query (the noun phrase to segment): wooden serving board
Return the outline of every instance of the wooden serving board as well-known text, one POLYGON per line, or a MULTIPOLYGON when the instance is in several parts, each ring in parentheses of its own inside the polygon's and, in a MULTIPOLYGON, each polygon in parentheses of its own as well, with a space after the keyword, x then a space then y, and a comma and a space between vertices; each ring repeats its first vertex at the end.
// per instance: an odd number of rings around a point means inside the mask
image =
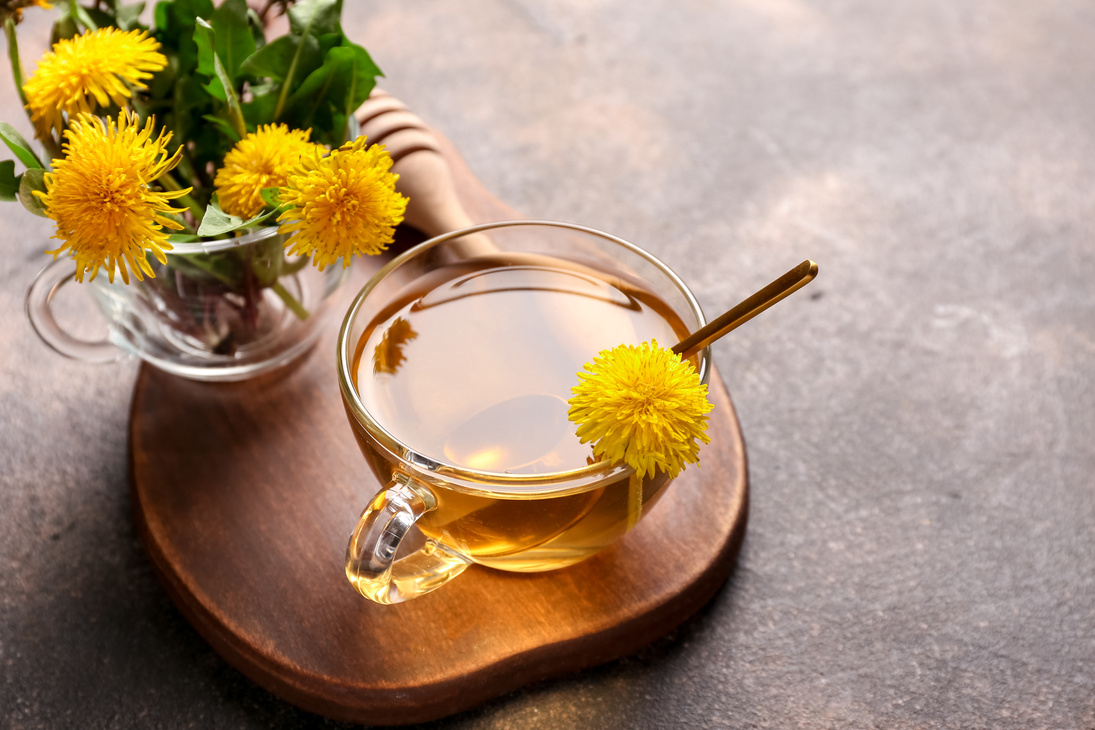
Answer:
MULTIPOLYGON (((708 602, 729 575, 745 533, 748 489, 744 445, 731 401, 717 372, 711 378, 710 444, 702 451, 702 468, 690 467, 634 531, 604 552, 565 570, 534 574, 507 573, 474 566, 435 593, 395 606, 375 605, 357 594, 342 573, 346 542, 365 503, 380 488, 358 450, 340 400, 334 357, 337 325, 332 323, 316 348, 289 370, 241 383, 211 384, 186 381, 144 365, 135 386, 130 429, 132 500, 136 524, 159 577, 182 613, 226 660, 258 684, 297 706, 335 719, 371 724, 409 724, 449 715, 528 683, 619 658, 666 634, 708 602)), ((442 140, 464 207, 476 222, 515 217, 478 185, 456 153, 442 140)))

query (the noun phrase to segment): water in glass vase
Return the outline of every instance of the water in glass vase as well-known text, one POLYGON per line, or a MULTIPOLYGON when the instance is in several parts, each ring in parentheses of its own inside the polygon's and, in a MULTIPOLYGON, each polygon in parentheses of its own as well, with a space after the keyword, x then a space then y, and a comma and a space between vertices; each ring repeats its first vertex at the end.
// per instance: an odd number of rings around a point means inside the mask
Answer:
MULTIPOLYGON (((533 260, 482 257, 433 271, 403 290, 366 329, 356 350, 352 371, 363 405, 389 434, 428 459, 465 469, 498 474, 541 475, 578 470, 593 462, 592 447, 580 443, 567 416, 567 403, 581 367, 604 349, 656 339, 668 347, 688 333, 678 317, 653 293, 591 268, 540 256, 533 260)), ((416 523, 423 533, 454 546, 479 563, 508 570, 531 571, 558 568, 590 556, 627 531, 658 497, 668 480, 662 473, 643 480, 625 476, 602 481, 595 488, 575 493, 553 493, 542 486, 534 492, 493 488, 490 495, 444 488, 433 489, 439 505, 416 523)), ((359 424, 353 423, 358 440, 382 483, 391 477, 391 468, 359 424)))

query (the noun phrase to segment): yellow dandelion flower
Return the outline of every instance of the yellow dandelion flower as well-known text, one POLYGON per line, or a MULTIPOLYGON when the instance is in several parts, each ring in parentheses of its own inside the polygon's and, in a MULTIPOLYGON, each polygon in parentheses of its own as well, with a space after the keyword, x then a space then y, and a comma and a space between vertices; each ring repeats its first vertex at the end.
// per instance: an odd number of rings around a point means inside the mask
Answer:
POLYGON ((49 217, 56 222, 56 237, 64 242, 58 249, 46 252, 56 257, 67 250, 77 264, 76 281, 83 281, 84 273, 90 270, 92 281, 103 267, 113 283, 116 268, 125 282, 129 283, 127 264, 138 280, 154 275, 145 255, 150 250, 162 263, 166 263, 165 250, 171 250, 164 228, 179 230, 183 226, 168 216, 182 211, 171 207, 168 201, 186 194, 191 188, 170 193, 150 190, 149 184, 179 163, 181 150, 170 156, 165 148, 172 135, 163 131, 153 139, 154 119, 149 118, 142 128, 135 114, 123 111, 116 120, 103 120, 88 114, 78 114, 65 134, 64 157, 53 160, 53 171, 44 175, 46 192, 34 191, 46 206, 49 217))
POLYGON ((123 108, 131 95, 130 87, 143 90, 147 88, 143 81, 152 77, 152 72, 163 69, 167 63, 166 57, 158 51, 160 44, 143 31, 124 32, 108 26, 73 38, 60 40, 40 60, 34 73, 24 85, 28 109, 39 139, 56 130, 60 136, 66 114, 71 119, 81 112, 94 112, 97 107, 107 107, 112 103, 123 108))
POLYGON ((258 214, 265 205, 260 192, 265 188, 285 186, 289 172, 299 165, 304 156, 313 156, 320 148, 309 140, 311 130, 291 130, 284 124, 262 126, 239 141, 225 157, 223 166, 218 172, 214 181, 221 209, 227 213, 249 219, 258 214))
POLYGON ((303 159, 300 166, 288 175, 287 184, 279 189, 280 200, 291 207, 279 216, 279 232, 292 234, 285 244, 290 253, 314 254, 313 261, 320 270, 342 257, 344 267, 349 265, 352 254, 379 254, 393 241, 394 227, 402 221, 408 200, 394 190, 399 176, 390 172, 392 160, 383 146, 366 147, 365 137, 360 137, 323 157, 318 153, 303 159))
POLYGON ((713 408, 706 398, 707 392, 691 362, 683 360, 670 349, 659 347, 655 340, 636 347, 625 345, 603 351, 578 374, 580 383, 573 388, 568 417, 578 425, 577 433, 582 443, 592 442, 595 457, 614 463, 621 461, 634 468, 640 479, 660 469, 674 478, 686 464, 698 462, 699 442, 708 443, 706 414, 713 408))

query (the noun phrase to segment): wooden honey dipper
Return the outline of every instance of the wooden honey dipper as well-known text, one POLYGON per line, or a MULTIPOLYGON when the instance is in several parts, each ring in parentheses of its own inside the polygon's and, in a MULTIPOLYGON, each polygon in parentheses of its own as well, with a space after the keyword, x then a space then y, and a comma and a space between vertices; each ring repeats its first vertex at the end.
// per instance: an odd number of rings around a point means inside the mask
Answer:
MULTIPOLYGON (((487 221, 511 220, 523 217, 500 202, 481 185, 462 162, 452 145, 397 99, 381 89, 375 89, 356 114, 362 132, 370 144, 384 144, 393 160, 392 171, 400 176, 395 188, 409 199, 404 221, 430 238, 487 221), (461 186, 474 193, 462 201, 455 182, 455 175, 460 175, 461 186), (469 214, 465 203, 474 209, 475 221, 469 214)), ((452 247, 462 255, 493 252, 498 250, 487 238, 479 234, 471 234, 454 243, 452 247)))

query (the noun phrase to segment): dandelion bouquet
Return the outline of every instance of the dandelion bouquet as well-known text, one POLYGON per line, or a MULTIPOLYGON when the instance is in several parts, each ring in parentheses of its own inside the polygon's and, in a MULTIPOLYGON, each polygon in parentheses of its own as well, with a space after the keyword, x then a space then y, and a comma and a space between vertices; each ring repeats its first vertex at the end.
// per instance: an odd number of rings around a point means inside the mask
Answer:
POLYGON ((47 0, 0 0, 0 9, 16 84, 34 129, 38 149, 7 124, 0 123, 0 137, 17 159, 0 162, 0 197, 21 202, 30 212, 52 219, 59 245, 46 253, 73 261, 76 281, 92 281, 104 274, 111 286, 139 285, 144 308, 172 326, 190 349, 228 357, 266 336, 286 312, 303 321, 313 314, 299 287, 290 285, 311 263, 317 271, 345 269, 354 255, 380 253, 390 242, 408 201, 397 193, 387 151, 356 137, 355 109, 367 98, 381 72, 365 49, 346 38, 340 26, 342 0, 269 0, 257 11, 244 0, 162 0, 155 5, 151 26, 142 25, 144 3, 98 0, 88 7, 73 0, 56 3, 51 48, 27 74, 19 58, 16 25, 28 5, 50 10, 47 0), (288 33, 266 39, 265 22, 272 13, 288 14, 288 33))

